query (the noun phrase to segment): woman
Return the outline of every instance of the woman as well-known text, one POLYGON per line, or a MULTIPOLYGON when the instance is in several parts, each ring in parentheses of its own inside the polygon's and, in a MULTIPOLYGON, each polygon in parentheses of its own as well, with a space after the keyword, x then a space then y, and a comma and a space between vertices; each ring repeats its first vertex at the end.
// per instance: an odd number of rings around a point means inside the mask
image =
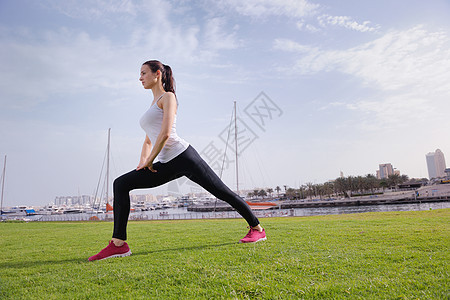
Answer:
POLYGON ((187 177, 201 186, 216 197, 227 202, 241 214, 249 224, 250 229, 246 236, 239 241, 243 243, 251 243, 266 240, 265 230, 261 227, 258 220, 246 202, 226 186, 189 143, 179 137, 176 132, 176 124, 177 100, 175 93, 174 81, 171 68, 155 60, 144 62, 141 68, 140 79, 144 88, 152 90, 154 99, 151 106, 140 119, 140 124, 146 134, 139 163, 136 169, 117 178, 114 182, 114 225, 113 236, 108 246, 95 255, 89 258, 89 261, 98 260, 114 257, 130 256, 131 252, 127 243, 126 227, 130 210, 130 201, 129 192, 134 189, 149 188, 158 186, 183 176, 187 177), (159 161, 154 163, 157 156, 159 161))

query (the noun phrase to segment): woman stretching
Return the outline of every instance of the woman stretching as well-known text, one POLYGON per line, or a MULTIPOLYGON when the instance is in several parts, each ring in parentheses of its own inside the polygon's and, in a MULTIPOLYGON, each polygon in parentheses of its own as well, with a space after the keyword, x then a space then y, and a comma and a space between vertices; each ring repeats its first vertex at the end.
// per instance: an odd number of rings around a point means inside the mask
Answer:
POLYGON ((153 93, 153 103, 140 119, 140 124, 146 134, 139 163, 136 169, 117 178, 113 183, 114 195, 114 228, 112 238, 108 246, 95 255, 90 257, 89 261, 99 260, 114 257, 120 257, 132 255, 130 249, 126 242, 127 236, 126 230, 130 208, 130 202, 129 191, 137 189, 156 187, 183 176, 187 177, 201 186, 216 197, 229 203, 246 220, 251 228, 245 237, 238 242, 245 243, 251 243, 266 240, 265 230, 261 227, 257 218, 244 200, 228 188, 188 142, 179 137, 176 132, 176 124, 177 100, 175 94, 174 81, 171 68, 155 60, 145 62, 142 66, 139 79, 145 89, 151 89, 153 93), (153 163, 157 156, 159 161, 153 163))

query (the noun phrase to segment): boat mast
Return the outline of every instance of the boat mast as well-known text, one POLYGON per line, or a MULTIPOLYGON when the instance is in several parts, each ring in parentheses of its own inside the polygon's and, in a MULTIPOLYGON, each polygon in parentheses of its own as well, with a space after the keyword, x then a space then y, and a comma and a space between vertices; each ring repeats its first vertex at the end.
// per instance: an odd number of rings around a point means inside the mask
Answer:
POLYGON ((236 106, 236 101, 234 101, 234 110, 235 134, 235 146, 236 152, 235 150, 236 158, 236 179, 237 193, 239 196, 239 186, 238 169, 238 151, 237 134, 237 123, 236 106))
POLYGON ((1 200, 0 215, 4 214, 3 213, 3 207, 4 191, 4 186, 6 171, 6 160, 7 156, 5 155, 4 161, 4 165, 2 175, 2 185, 1 200))
POLYGON ((108 131, 108 136, 107 153, 107 162, 106 179, 106 201, 109 205, 109 179, 110 159, 110 134, 111 128, 109 128, 108 131))

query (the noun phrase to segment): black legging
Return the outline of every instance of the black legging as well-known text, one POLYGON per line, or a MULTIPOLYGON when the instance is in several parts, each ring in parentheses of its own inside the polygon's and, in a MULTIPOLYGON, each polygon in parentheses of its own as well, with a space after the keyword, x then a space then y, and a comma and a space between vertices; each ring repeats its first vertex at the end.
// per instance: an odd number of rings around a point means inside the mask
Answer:
POLYGON ((158 172, 153 172, 146 168, 138 171, 134 170, 119 177, 114 182, 114 227, 113 238, 126 240, 127 236, 126 230, 128 218, 130 210, 130 199, 129 192, 134 189, 147 188, 156 187, 183 176, 187 177, 201 186, 216 197, 227 202, 243 216, 249 225, 253 227, 258 225, 259 221, 245 201, 226 186, 216 174, 202 158, 192 146, 188 146, 188 148, 178 156, 166 163, 157 162, 152 166, 158 172))

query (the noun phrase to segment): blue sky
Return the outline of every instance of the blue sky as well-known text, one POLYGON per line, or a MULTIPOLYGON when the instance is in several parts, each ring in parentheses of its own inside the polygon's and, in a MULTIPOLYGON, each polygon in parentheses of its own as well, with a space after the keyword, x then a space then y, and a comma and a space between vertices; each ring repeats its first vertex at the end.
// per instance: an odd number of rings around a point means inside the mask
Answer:
MULTIPOLYGON (((112 178, 130 170, 137 165, 144 134, 137 121, 152 101, 152 95, 138 83, 140 65, 146 60, 157 59, 172 66, 177 84, 177 94, 179 99, 178 132, 201 153, 212 143, 219 151, 226 148, 219 136, 229 124, 234 100, 238 105, 238 116, 254 134, 253 142, 240 154, 240 188, 287 186, 296 187, 307 182, 320 183, 338 177, 341 170, 345 176, 374 174, 379 164, 388 162, 409 177, 427 177, 425 154, 439 148, 450 160, 450 140, 448 136, 450 104, 450 5, 448 1, 294 1, 290 0, 152 1, 111 1, 1 0, 0 5, 0 156, 8 155, 5 197, 6 205, 26 204, 43 205, 52 202, 56 196, 92 194, 97 184, 106 146, 107 128, 112 127, 112 178), (255 106, 262 91, 280 110, 261 129, 247 114, 245 108, 255 106)), ((234 168, 228 167, 223 174, 224 181, 235 189, 234 168)), ((171 189, 166 186, 149 192, 164 195, 171 189)), ((183 181, 178 184, 181 191, 189 191, 190 185, 183 181)))

